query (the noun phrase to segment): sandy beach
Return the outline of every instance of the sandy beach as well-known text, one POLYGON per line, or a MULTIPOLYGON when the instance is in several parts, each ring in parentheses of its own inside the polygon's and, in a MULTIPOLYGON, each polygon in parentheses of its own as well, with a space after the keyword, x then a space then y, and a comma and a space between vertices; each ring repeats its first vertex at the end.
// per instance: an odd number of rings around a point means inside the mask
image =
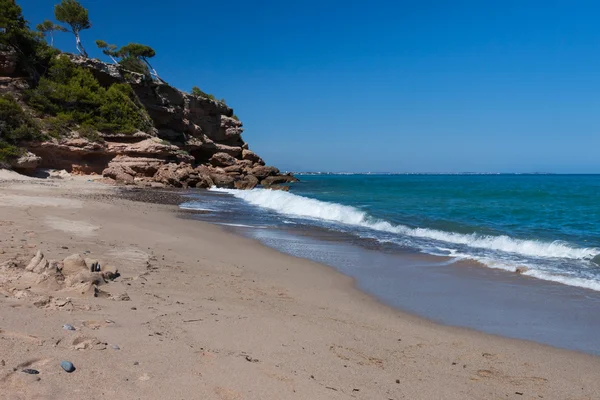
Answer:
POLYGON ((119 189, 84 177, 64 180, 15 180, 8 175, 0 187, 0 399, 13 399, 289 399, 600 399, 599 358, 585 354, 440 325, 387 307, 354 288, 352 280, 323 265, 281 254, 252 240, 230 234, 219 227, 187 218, 176 206, 177 194, 157 191, 138 191, 122 197, 119 189), (68 374, 60 366, 61 360, 72 362, 77 370, 68 374), (88 268, 97 262, 101 271, 91 273, 88 268), (25 374, 24 369, 36 370, 39 374, 25 374), (76 330, 63 329, 67 323, 76 330))

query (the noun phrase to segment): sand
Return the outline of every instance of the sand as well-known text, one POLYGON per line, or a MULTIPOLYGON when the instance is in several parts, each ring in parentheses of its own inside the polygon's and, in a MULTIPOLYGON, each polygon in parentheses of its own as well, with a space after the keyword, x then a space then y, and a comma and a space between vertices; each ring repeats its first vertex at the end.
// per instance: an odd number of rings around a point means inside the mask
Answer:
POLYGON ((354 288, 352 280, 324 266, 278 253, 256 242, 233 235, 216 226, 185 218, 168 194, 130 193, 126 198, 145 197, 159 202, 164 194, 166 205, 121 199, 116 188, 81 179, 61 181, 5 180, 0 185, 0 399, 9 399, 331 399, 600 399, 600 361, 597 357, 441 325, 388 308, 354 288), (99 261, 103 269, 118 268, 120 276, 91 289, 86 275, 56 274, 57 262, 78 253, 89 262, 99 261), (43 258, 31 272, 25 269, 38 250, 43 258), (64 360, 72 362, 77 370, 68 374, 59 365, 64 360), (21 372, 24 368, 39 370, 37 376, 21 372), (72 324, 76 331, 63 330, 63 324, 72 324))

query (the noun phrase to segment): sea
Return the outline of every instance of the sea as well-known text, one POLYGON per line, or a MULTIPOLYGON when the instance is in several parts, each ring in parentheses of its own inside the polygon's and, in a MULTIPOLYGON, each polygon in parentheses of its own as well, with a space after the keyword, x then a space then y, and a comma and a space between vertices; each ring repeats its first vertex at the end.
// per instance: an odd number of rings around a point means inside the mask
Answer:
POLYGON ((297 174, 300 181, 291 185, 290 192, 259 189, 244 191, 221 189, 192 193, 181 208, 201 211, 196 218, 215 223, 286 253, 320 262, 355 278, 359 287, 388 305, 440 322, 600 355, 600 340, 596 338, 600 328, 600 175, 506 174, 327 174, 297 174))

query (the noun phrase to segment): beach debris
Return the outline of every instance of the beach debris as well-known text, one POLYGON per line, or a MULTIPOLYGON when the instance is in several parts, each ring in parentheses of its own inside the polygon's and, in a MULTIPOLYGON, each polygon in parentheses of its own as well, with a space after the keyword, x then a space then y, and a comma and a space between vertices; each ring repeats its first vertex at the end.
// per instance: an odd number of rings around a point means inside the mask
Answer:
POLYGON ((75 366, 70 362, 68 361, 61 361, 60 365, 66 372, 70 373, 76 370, 75 366))
POLYGON ((529 268, 527 267, 521 266, 523 267, 517 267, 515 271, 515 273, 520 275, 523 274, 529 270, 529 268))
POLYGON ((252 356, 246 355, 245 357, 246 361, 255 363, 259 362, 259 360, 251 357, 252 356))
POLYGON ((522 395, 525 393, 521 392, 515 392, 515 394, 523 396, 522 395))
POLYGON ((120 350, 120 347, 118 345, 114 344, 112 346, 111 344, 111 348, 115 350, 120 350))
POLYGON ((23 373, 35 375, 39 374, 39 371, 34 369, 29 369, 29 368, 27 369, 23 369, 22 371, 23 373))
POLYGON ((99 262, 96 260, 91 260, 87 259, 86 262, 89 266, 90 264, 89 270, 90 268, 90 272, 99 272, 101 271, 101 267, 99 262))
POLYGON ((64 331, 65 330, 75 331, 76 329, 73 325, 69 324, 64 324, 63 327, 64 331))
POLYGON ((132 364, 136 366, 140 364, 138 363, 140 362, 136 361, 132 364))
POLYGON ((395 384, 400 384, 400 380, 398 379, 397 378, 395 382, 397 383, 395 384))

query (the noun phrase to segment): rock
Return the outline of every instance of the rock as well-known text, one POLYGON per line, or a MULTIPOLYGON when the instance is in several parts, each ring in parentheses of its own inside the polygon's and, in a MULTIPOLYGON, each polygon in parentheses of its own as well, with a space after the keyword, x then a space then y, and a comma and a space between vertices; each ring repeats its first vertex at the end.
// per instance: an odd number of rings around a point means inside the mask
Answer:
POLYGON ((26 153, 17 159, 10 163, 11 168, 17 172, 23 174, 28 175, 32 175, 36 169, 42 162, 42 158, 28 151, 26 153))
POLYGON ((278 169, 274 167, 258 165, 254 167, 248 172, 252 175, 256 176, 261 181, 265 179, 266 177, 279 174, 279 170, 278 169))
POLYGON ((107 143, 108 152, 119 155, 123 155, 133 157, 150 157, 154 159, 162 159, 173 158, 174 161, 191 163, 194 162, 194 158, 184 152, 177 146, 161 140, 157 138, 150 138, 135 143, 111 142, 107 143))
POLYGON ((233 176, 226 174, 214 173, 210 175, 211 180, 213 181, 214 185, 220 188, 234 188, 234 185, 235 179, 233 176))
POLYGON ((226 153, 216 153, 211 157, 209 161, 213 166, 218 167, 226 167, 234 165, 237 163, 237 160, 232 156, 226 153))
POLYGON ((234 186, 236 189, 245 190, 249 190, 255 188, 258 184, 259 183, 258 178, 252 175, 248 175, 243 178, 239 180, 234 182, 234 186))
POLYGON ((67 361, 61 361, 60 365, 66 372, 70 373, 74 372, 76 368, 75 367, 71 362, 67 361))
POLYGON ((226 116, 221 116, 221 121, 220 128, 211 139, 217 141, 231 141, 236 139, 240 137, 243 131, 242 124, 239 120, 226 116))
POLYGON ((519 274, 519 275, 523 274, 529 270, 529 268, 524 266, 520 267, 517 267, 515 271, 515 273, 519 274))
POLYGON ((127 184, 134 184, 134 172, 129 169, 129 170, 120 165, 112 165, 102 171, 103 176, 114 180, 117 182, 127 184))
POLYGON ((120 350, 120 347, 118 345, 114 344, 112 346, 111 344, 111 348, 115 350, 120 350))
POLYGON ((230 174, 230 173, 234 173, 241 174, 244 170, 244 165, 239 164, 235 164, 237 165, 234 165, 226 167, 223 168, 224 172, 230 174))
POLYGON ((218 153, 225 153, 230 155, 235 158, 241 157, 242 153, 242 147, 236 146, 231 146, 223 144, 216 143, 215 146, 217 154, 218 153))
POLYGON ((75 173, 100 173, 106 168, 108 163, 115 155, 108 154, 106 143, 94 142, 84 138, 64 138, 59 140, 55 139, 39 143, 29 143, 27 149, 42 159, 41 163, 38 167, 51 169, 64 170, 75 173))
POLYGON ((48 178, 55 179, 71 179, 72 175, 65 170, 61 170, 49 170, 48 173, 48 178))
POLYGON ((174 164, 172 163, 161 166, 152 179, 156 182, 162 183, 166 185, 177 187, 186 187, 189 185, 187 183, 191 176, 194 175, 194 169, 188 164, 181 163, 179 164, 174 164))
POLYGON ((267 189, 274 190, 287 191, 285 192, 289 191, 289 186, 281 185, 271 185, 267 187, 265 188, 267 189))
POLYGON ((290 175, 278 175, 276 176, 270 176, 262 180, 261 183, 263 186, 268 187, 272 185, 275 185, 285 183, 296 182, 297 180, 296 178, 290 175))
POLYGON ((209 175, 199 175, 200 180, 196 183, 195 187, 198 188, 210 188, 214 186, 215 185, 213 180, 212 179, 209 175))
POLYGON ((84 272, 89 272, 88 267, 83 257, 79 254, 73 254, 63 260, 63 266, 61 271, 64 276, 70 276, 77 275, 84 272))
POLYGON ((0 76, 10 76, 14 75, 17 69, 18 61, 19 60, 18 53, 10 47, 5 47, 3 46, 0 50, 0 76))
MULTIPOLYGON (((112 159, 108 165, 108 169, 112 168, 116 171, 122 170, 133 177, 152 177, 159 169, 162 166, 166 163, 165 160, 148 157, 133 157, 125 155, 118 155, 112 159)), ((103 172, 104 176, 108 175, 104 172, 103 172)))
POLYGON ((245 148, 242 152, 242 160, 245 160, 250 161, 254 164, 265 165, 264 161, 257 154, 250 150, 246 149, 245 148))
POLYGON ((39 374, 39 371, 34 369, 29 369, 29 368, 27 369, 23 369, 22 372, 28 374, 32 374, 36 375, 39 374))
POLYGON ((75 331, 76 329, 72 325, 68 324, 64 324, 63 327, 64 331, 65 330, 75 331))

